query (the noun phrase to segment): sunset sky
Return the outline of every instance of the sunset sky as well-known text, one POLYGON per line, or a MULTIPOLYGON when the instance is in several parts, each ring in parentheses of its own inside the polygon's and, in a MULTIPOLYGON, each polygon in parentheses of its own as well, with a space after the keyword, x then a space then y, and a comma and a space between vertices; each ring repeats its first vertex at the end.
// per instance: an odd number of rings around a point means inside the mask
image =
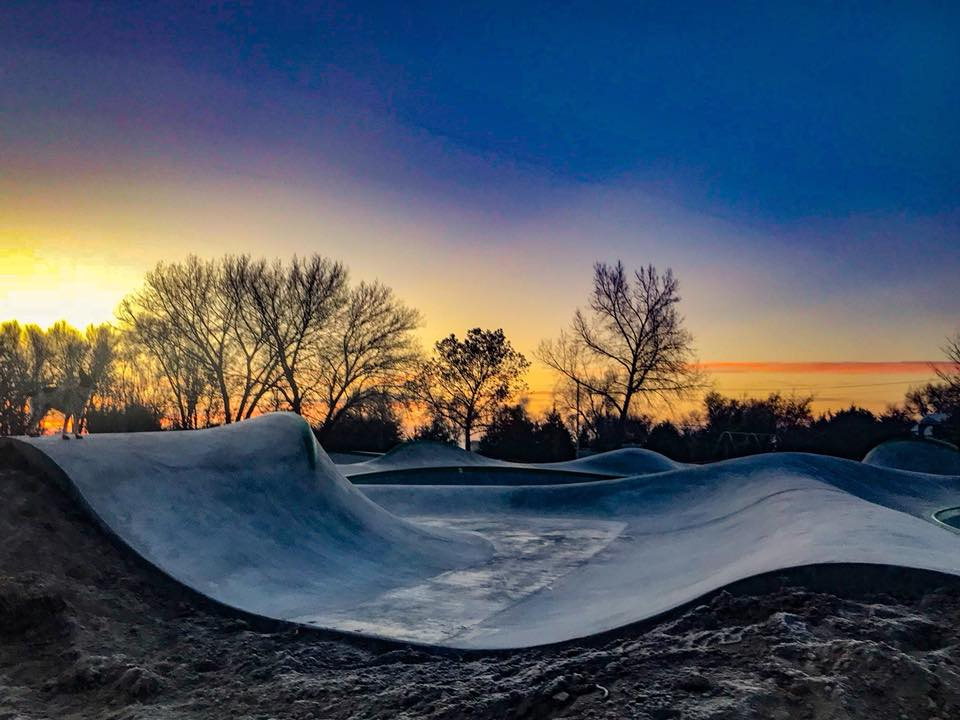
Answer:
MULTIPOLYGON (((820 409, 858 402, 879 410, 913 383, 929 378, 945 338, 960 326, 960 5, 955 2, 513 3, 233 3, 70 3, 5 1, 0 7, 0 317, 48 324, 61 317, 79 325, 111 319, 116 303, 157 260, 237 252, 274 256, 319 252, 345 261, 356 278, 380 278, 425 315, 424 341, 476 326, 502 327, 520 350, 530 354, 540 339, 556 335, 587 297, 592 263, 598 259, 673 268, 680 280, 686 321, 719 389, 735 394, 815 392, 820 409)), ((550 391, 550 376, 537 369, 530 383, 538 398, 550 391)))

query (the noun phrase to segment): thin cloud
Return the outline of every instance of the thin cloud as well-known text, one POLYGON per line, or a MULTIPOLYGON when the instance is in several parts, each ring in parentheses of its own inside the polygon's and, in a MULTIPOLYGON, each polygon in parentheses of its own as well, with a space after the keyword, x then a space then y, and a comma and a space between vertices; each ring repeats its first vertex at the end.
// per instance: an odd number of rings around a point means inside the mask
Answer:
POLYGON ((818 373, 831 374, 928 374, 937 369, 950 370, 953 366, 946 362, 927 360, 913 360, 909 361, 860 361, 838 362, 825 361, 789 362, 749 361, 741 362, 704 362, 699 364, 699 368, 711 373, 724 374, 753 373, 769 373, 814 374, 818 373))

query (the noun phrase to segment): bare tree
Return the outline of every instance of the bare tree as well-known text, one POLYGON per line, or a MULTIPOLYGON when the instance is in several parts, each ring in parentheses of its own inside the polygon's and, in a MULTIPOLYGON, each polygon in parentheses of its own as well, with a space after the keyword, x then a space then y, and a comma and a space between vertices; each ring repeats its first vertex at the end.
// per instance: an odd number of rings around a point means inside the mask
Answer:
POLYGON ((488 424, 497 408, 525 387, 522 378, 530 365, 524 356, 513 348, 501 329, 494 331, 473 328, 461 342, 454 333, 436 343, 434 356, 424 366, 412 385, 414 396, 425 404, 433 415, 461 430, 464 437, 464 447, 469 451, 473 431, 488 424))
POLYGON ((556 341, 544 341, 538 350, 539 355, 548 347, 556 363, 569 370, 566 374, 559 374, 554 389, 554 403, 561 408, 570 425, 578 448, 583 435, 596 435, 604 418, 617 412, 608 398, 615 379, 609 370, 595 366, 586 346, 562 330, 556 341))
POLYGON ((919 387, 909 389, 905 395, 905 410, 915 417, 922 417, 929 414, 938 413, 954 416, 953 423, 959 427, 960 413, 960 331, 954 335, 947 338, 947 342, 942 349, 946 357, 946 363, 935 363, 932 367, 940 382, 929 382, 919 387))
POLYGON ((107 382, 115 364, 120 337, 115 328, 108 323, 97 325, 89 324, 84 333, 84 339, 87 350, 86 354, 85 371, 95 382, 101 384, 107 382))
POLYGON ((587 310, 576 310, 569 334, 563 332, 559 340, 541 342, 537 354, 539 359, 583 391, 601 397, 616 410, 620 441, 636 397, 669 401, 699 387, 699 376, 693 361, 692 337, 685 328, 677 307, 680 300, 678 283, 671 270, 661 274, 650 264, 629 276, 619 260, 614 266, 598 262, 594 267, 594 285, 587 310))
POLYGON ((28 395, 32 391, 31 372, 31 365, 26 342, 26 330, 16 321, 9 321, 0 324, 0 435, 17 435, 25 432, 28 416, 25 408, 28 395))
POLYGON ((361 283, 349 291, 346 303, 334 319, 329 336, 324 339, 316 355, 313 375, 320 442, 344 414, 359 411, 377 403, 397 401, 421 354, 412 332, 422 323, 419 312, 406 306, 395 297, 391 289, 377 282, 361 283))
POLYGON ((304 414, 304 398, 310 390, 304 369, 312 361, 323 336, 330 334, 332 317, 347 301, 345 268, 339 263, 314 255, 304 261, 294 257, 286 267, 279 260, 269 263, 263 260, 251 261, 246 256, 229 261, 227 276, 228 283, 238 306, 250 311, 241 313, 240 318, 248 337, 263 338, 278 369, 278 376, 274 387, 293 413, 304 414))
POLYGON ((181 429, 194 429, 207 425, 220 414, 219 395, 215 380, 208 367, 198 360, 195 354, 186 350, 187 339, 178 334, 172 324, 164 319, 142 313, 126 314, 130 311, 121 306, 120 315, 127 320, 127 343, 126 358, 128 363, 137 367, 137 371, 153 375, 165 384, 169 392, 169 399, 174 411, 171 418, 174 427, 181 429))
POLYGON ((27 380, 31 391, 39 389, 44 383, 53 381, 50 369, 53 357, 53 350, 47 335, 38 324, 29 324, 24 327, 24 349, 28 370, 27 380))
POLYGON ((231 255, 215 261, 190 257, 183 263, 160 264, 147 274, 143 288, 124 299, 117 314, 132 338, 157 367, 170 389, 179 427, 191 428, 219 419, 226 423, 249 417, 259 408, 292 410, 317 422, 324 433, 347 411, 360 409, 374 398, 393 398, 395 389, 409 375, 417 352, 411 333, 419 323, 419 315, 399 302, 389 289, 377 283, 348 288, 346 268, 339 263, 316 255, 286 263, 231 255))
MULTIPOLYGON (((590 387, 608 387, 608 383, 602 378, 596 377, 586 386, 580 381, 573 380, 564 375, 559 375, 553 389, 553 398, 554 406, 560 413, 574 438, 578 451, 583 440, 597 440, 605 419, 615 415, 616 411, 604 394, 590 389, 590 387)), ((578 377, 586 377, 589 375, 578 375, 578 377)))
POLYGON ((46 344, 49 351, 49 372, 46 376, 49 382, 57 384, 79 380, 79 371, 85 370, 85 363, 89 348, 82 333, 65 321, 61 320, 54 323, 46 332, 46 344))
MULTIPOLYGON (((95 395, 101 394, 111 383, 117 360, 117 352, 119 341, 119 334, 112 325, 106 323, 98 325, 88 325, 83 334, 84 355, 82 361, 81 370, 93 384, 93 391, 95 395)), ((75 423, 80 422, 83 430, 86 426, 88 406, 79 418, 74 418, 75 423)), ((88 401, 92 404, 93 398, 88 401)))
POLYGON ((143 351, 142 345, 131 333, 115 332, 114 359, 111 372, 106 375, 94 397, 95 410, 121 412, 130 407, 147 408, 158 418, 169 417, 175 427, 182 428, 169 385, 165 380, 162 370, 151 356, 143 351))
POLYGON ((942 349, 947 359, 948 368, 936 367, 936 373, 942 382, 952 389, 954 393, 960 393, 960 330, 952 336, 948 337, 945 345, 942 349))
POLYGON ((266 337, 246 323, 247 309, 229 281, 242 259, 227 257, 220 261, 204 260, 192 256, 182 263, 160 263, 146 275, 143 287, 123 300, 117 314, 127 327, 153 341, 144 346, 159 363, 170 365, 175 358, 180 367, 166 367, 167 379, 178 377, 182 368, 195 365, 200 372, 190 372, 189 377, 194 380, 204 379, 212 383, 219 397, 223 421, 227 423, 250 417, 262 397, 273 384, 276 364, 266 337), (162 346, 164 340, 175 343, 172 352, 162 346))
POLYGON ((74 383, 84 379, 92 381, 95 391, 99 391, 109 380, 115 361, 116 333, 110 325, 89 325, 83 333, 64 321, 58 321, 45 331, 36 325, 22 326, 15 321, 0 324, 0 434, 22 433, 26 431, 27 414, 25 410, 27 398, 45 386, 74 383))

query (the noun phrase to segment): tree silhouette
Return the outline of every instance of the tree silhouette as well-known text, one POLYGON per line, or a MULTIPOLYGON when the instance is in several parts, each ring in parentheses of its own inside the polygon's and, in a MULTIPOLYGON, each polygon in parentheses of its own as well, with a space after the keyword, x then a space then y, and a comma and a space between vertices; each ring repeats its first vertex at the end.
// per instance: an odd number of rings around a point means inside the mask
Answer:
POLYGON ((429 423, 418 425, 410 437, 411 441, 424 442, 433 442, 451 445, 455 445, 457 441, 456 433, 456 429, 444 420, 434 414, 430 418, 429 423))
POLYGON ((939 365, 933 367, 940 381, 928 383, 918 388, 912 388, 905 394, 905 407, 910 414, 919 417, 934 413, 945 415, 949 418, 934 429, 934 433, 944 439, 960 444, 960 331, 948 338, 943 350, 947 360, 946 367, 939 365))
POLYGON ((462 341, 453 334, 435 343, 434 356, 425 363, 411 385, 414 398, 424 403, 432 414, 460 430, 463 434, 465 448, 469 450, 474 430, 484 427, 490 420, 494 412, 512 396, 525 387, 522 378, 530 365, 525 357, 514 349, 501 329, 493 331, 473 328, 462 341))
POLYGON ((316 430, 318 437, 322 442, 324 449, 328 451, 345 452, 354 451, 385 452, 402 442, 403 436, 400 421, 393 403, 384 397, 382 402, 370 405, 362 410, 351 410, 345 413, 326 435, 321 438, 316 430))
POLYGON ((26 432, 27 415, 26 408, 27 398, 31 391, 35 389, 31 376, 31 364, 26 339, 27 331, 17 321, 8 321, 0 324, 0 435, 16 435, 26 432))
POLYGON ((569 460, 576 458, 576 449, 573 437, 565 425, 559 412, 554 408, 549 411, 537 425, 535 436, 535 442, 538 452, 536 460, 541 462, 569 460))
POLYGON ((622 443, 633 403, 638 396, 668 401, 699 387, 699 376, 693 361, 692 337, 683 326, 683 319, 676 308, 680 300, 678 283, 671 270, 661 274, 651 264, 628 276, 622 263, 618 261, 614 266, 597 262, 594 267, 594 284, 587 310, 576 310, 569 333, 562 333, 559 340, 542 342, 538 350, 539 359, 578 388, 601 398, 616 410, 618 442, 622 443))
POLYGON ((531 419, 523 404, 498 408, 488 426, 480 443, 480 453, 488 457, 521 462, 546 462, 568 460, 575 457, 575 449, 572 437, 565 426, 559 413, 555 410, 549 411, 541 421, 531 419))
POLYGON ((947 359, 948 368, 937 367, 936 372, 941 381, 950 388, 955 394, 960 395, 960 330, 952 336, 948 338, 946 344, 942 349, 947 359))
POLYGON ((123 300, 117 314, 129 335, 160 371, 170 390, 180 427, 190 428, 220 420, 228 424, 251 416, 260 409, 285 409, 306 416, 324 437, 344 414, 361 412, 387 397, 395 401, 404 382, 413 372, 420 353, 412 333, 421 321, 418 313, 398 300, 391 289, 376 282, 349 287, 345 266, 315 254, 285 262, 228 255, 219 259, 188 258, 181 263, 160 263, 146 275, 143 287, 123 300))
POLYGON ((117 333, 110 325, 89 325, 83 333, 61 319, 45 331, 35 324, 21 326, 16 320, 0 324, 0 435, 19 434, 28 431, 26 405, 28 397, 44 387, 77 383, 84 379, 92 381, 95 392, 99 393, 109 384, 116 357, 117 333))
POLYGON ((689 458, 689 453, 685 439, 678 428, 672 423, 668 421, 662 421, 651 428, 646 445, 648 449, 658 452, 674 460, 685 461, 689 458))
POLYGON ((322 338, 307 374, 313 388, 313 402, 318 431, 321 442, 345 414, 353 414, 377 407, 381 404, 400 402, 407 379, 415 369, 422 353, 412 333, 421 323, 420 313, 398 300, 391 289, 377 282, 362 282, 348 292, 344 305, 331 320, 329 333, 322 338))
POLYGON ((480 442, 479 452, 487 457, 524 462, 536 460, 536 444, 537 426, 531 419, 523 406, 519 404, 497 408, 480 442))
MULTIPOLYGON (((228 256, 218 261, 190 256, 183 262, 158 264, 146 274, 142 288, 123 299, 117 314, 122 323, 143 340, 145 349, 164 369, 170 383, 206 383, 218 395, 223 422, 228 423, 250 417, 263 397, 274 384, 277 364, 267 337, 257 326, 249 324, 249 306, 245 298, 235 291, 238 265, 243 259, 228 256)), ((185 391, 183 395, 192 397, 194 393, 185 391)), ((190 402, 184 401, 184 413, 190 402)), ((198 395, 206 394, 207 386, 198 395)))
POLYGON ((269 357, 276 367, 274 386, 292 412, 303 414, 305 397, 309 390, 303 369, 313 360, 321 337, 328 330, 332 316, 346 303, 346 270, 341 264, 313 254, 307 259, 293 258, 287 265, 280 261, 252 260, 246 256, 227 259, 225 278, 236 303, 242 311, 238 321, 249 336, 263 339, 269 349, 269 357))

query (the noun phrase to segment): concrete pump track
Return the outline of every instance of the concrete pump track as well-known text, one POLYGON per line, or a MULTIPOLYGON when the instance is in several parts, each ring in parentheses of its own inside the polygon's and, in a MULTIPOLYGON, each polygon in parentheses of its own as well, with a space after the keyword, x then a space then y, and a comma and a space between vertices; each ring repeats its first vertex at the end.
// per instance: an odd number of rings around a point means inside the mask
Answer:
POLYGON ((960 502, 959 470, 955 450, 922 442, 903 442, 871 453, 862 463, 814 455, 789 453, 761 455, 702 466, 683 466, 649 451, 624 450, 566 463, 527 465, 498 462, 442 446, 412 445, 372 460, 339 467, 330 461, 301 417, 280 413, 210 430, 89 436, 79 440, 56 437, 5 439, 1 443, 62 486, 110 536, 180 583, 223 605, 265 618, 403 642, 458 649, 510 649, 556 643, 601 633, 657 616, 738 581, 789 568, 857 564, 913 568, 960 576, 960 534, 950 523, 960 502))

